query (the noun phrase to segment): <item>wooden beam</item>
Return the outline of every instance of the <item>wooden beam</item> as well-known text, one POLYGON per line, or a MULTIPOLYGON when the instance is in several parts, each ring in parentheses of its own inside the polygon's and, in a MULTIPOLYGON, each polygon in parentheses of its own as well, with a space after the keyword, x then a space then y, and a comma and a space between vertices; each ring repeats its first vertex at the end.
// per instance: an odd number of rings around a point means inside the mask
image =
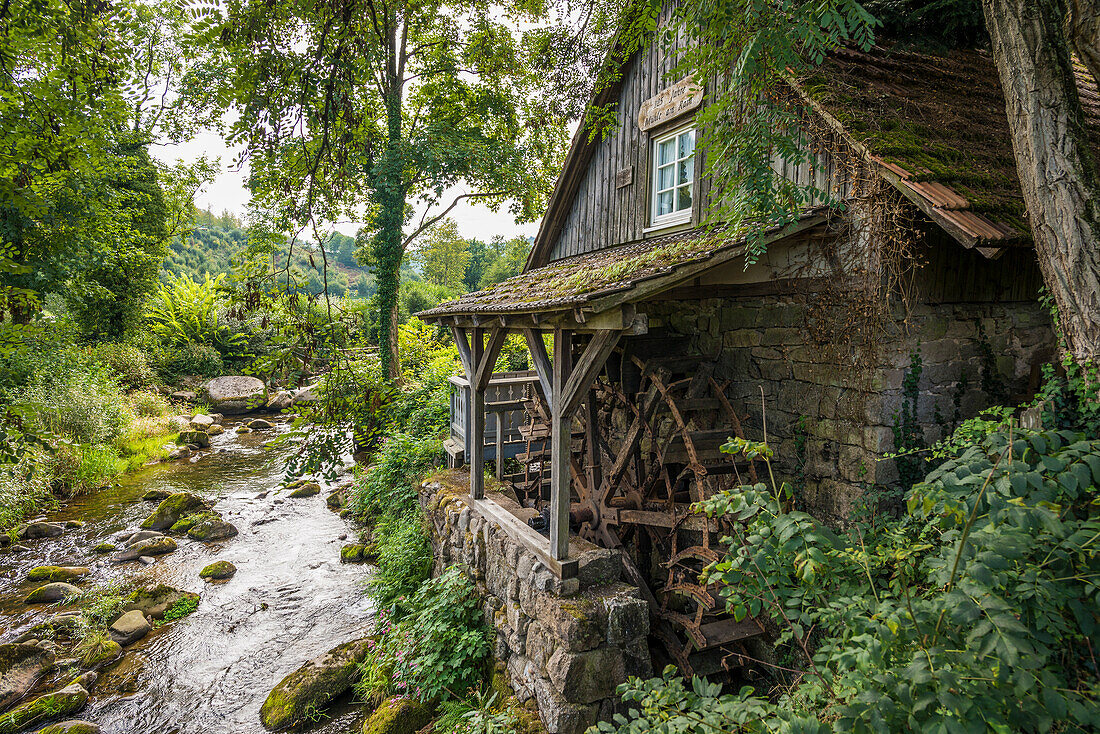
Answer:
POLYGON ((516 540, 540 559, 558 578, 565 579, 576 577, 579 569, 579 561, 575 558, 557 558, 548 553, 545 538, 504 507, 491 499, 487 498, 482 500, 472 499, 471 506, 478 512, 496 522, 508 536, 516 540))
POLYGON ((548 407, 552 408, 554 403, 552 366, 541 333, 533 329, 524 329, 528 348, 532 358, 532 362, 539 379, 548 407))
MULTIPOLYGON (((483 351, 476 363, 476 378, 471 381, 476 383, 476 387, 483 391, 487 388, 492 375, 492 371, 507 336, 507 331, 500 327, 495 327, 489 332, 488 344, 483 347, 483 351)), ((480 345, 480 336, 476 337, 480 345)))
POLYGON ((470 466, 470 478, 471 496, 475 499, 482 499, 484 495, 485 388, 478 380, 480 367, 484 354, 484 329, 474 328, 471 333, 470 356, 473 370, 469 378, 470 383, 468 404, 470 415, 470 424, 467 448, 470 466))
POLYGON ((467 332, 466 328, 459 326, 452 326, 451 328, 457 347, 461 363, 467 380, 472 384, 474 377, 475 368, 467 332))
POLYGON ((572 371, 572 331, 565 329, 557 329, 554 334, 553 382, 552 393, 556 396, 553 401, 551 423, 551 447, 550 554, 555 559, 561 560, 568 557, 570 493, 571 483, 570 467, 571 447, 571 414, 564 412, 562 396, 572 371))
POLYGON ((614 330, 603 330, 595 333, 579 359, 575 368, 571 373, 563 391, 557 394, 562 405, 562 412, 567 416, 571 416, 579 406, 592 383, 603 367, 608 357, 618 342, 622 332, 614 330))

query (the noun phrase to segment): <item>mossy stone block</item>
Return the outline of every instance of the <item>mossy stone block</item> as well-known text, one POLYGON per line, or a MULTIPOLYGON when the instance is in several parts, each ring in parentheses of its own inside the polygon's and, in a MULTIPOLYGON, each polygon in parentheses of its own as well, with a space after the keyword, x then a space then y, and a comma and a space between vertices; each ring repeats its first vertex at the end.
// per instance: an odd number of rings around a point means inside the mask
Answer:
POLYGON ((432 718, 432 710, 426 705, 413 699, 403 698, 394 698, 388 700, 376 709, 364 724, 363 734, 415 734, 429 724, 432 718))

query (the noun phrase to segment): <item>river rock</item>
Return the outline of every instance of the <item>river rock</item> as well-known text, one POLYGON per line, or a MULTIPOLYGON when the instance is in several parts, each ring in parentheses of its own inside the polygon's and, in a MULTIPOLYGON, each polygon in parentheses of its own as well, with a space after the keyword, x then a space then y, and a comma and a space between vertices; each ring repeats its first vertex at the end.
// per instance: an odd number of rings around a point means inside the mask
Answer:
POLYGON ((49 725, 44 728, 39 730, 36 734, 102 734, 101 728, 93 723, 81 720, 70 720, 49 725))
POLYGON ((131 534, 125 538, 124 543, 127 546, 131 546, 143 541, 153 538, 161 537, 165 534, 158 531, 146 530, 142 530, 131 534))
POLYGON ((195 446, 194 450, 210 447, 210 436, 205 430, 188 430, 180 432, 178 440, 180 443, 187 444, 189 448, 195 446))
POLYGON ((69 520, 65 522, 64 527, 67 529, 79 529, 85 527, 85 522, 80 520, 69 520))
POLYGON ((209 509, 208 503, 201 498, 191 493, 184 492, 171 495, 160 503, 156 509, 141 525, 142 529, 157 530, 165 530, 175 524, 178 520, 187 515, 209 509))
POLYGON ((254 430, 265 430, 273 428, 274 424, 269 421, 262 419, 254 419, 248 422, 247 426, 254 430))
POLYGON ((63 716, 76 712, 86 705, 89 695, 83 687, 74 684, 55 692, 46 694, 5 714, 0 720, 0 734, 13 734, 46 719, 58 716, 63 716))
POLYGON ((122 562, 136 560, 143 556, 156 556, 174 552, 178 547, 176 541, 165 535, 141 541, 123 550, 115 556, 115 562, 122 562))
POLYGON ((233 524, 216 517, 208 517, 201 520, 191 527, 187 532, 188 537, 205 542, 213 542, 227 539, 238 535, 238 530, 233 524))
POLYGON ((128 598, 124 609, 128 611, 136 609, 141 611, 152 619, 162 619, 166 611, 184 599, 192 598, 197 604, 199 598, 198 594, 181 590, 163 584, 136 589, 128 598))
POLYGON ((222 561, 215 562, 203 568, 199 574, 200 578, 208 580, 223 580, 231 578, 237 571, 235 565, 228 561, 222 561))
POLYGON ((326 497, 326 504, 329 509, 335 512, 338 512, 346 506, 348 497, 346 489, 339 489, 332 492, 326 497))
POLYGON ((156 564, 156 558, 152 556, 139 556, 138 561, 144 565, 149 566, 156 564))
POLYGON ((274 411, 283 411, 291 406, 293 400, 293 396, 289 391, 281 390, 272 395, 264 406, 269 410, 274 411))
POLYGON ((118 659, 122 654, 122 646, 117 642, 111 639, 105 639, 101 642, 88 649, 83 651, 80 661, 84 667, 95 668, 112 662, 118 659))
POLYGON ((34 539, 60 536, 64 531, 64 527, 61 523, 43 522, 32 522, 20 530, 19 537, 25 539, 34 539))
POLYGON ((320 485, 315 482, 308 482, 290 492, 289 497, 296 498, 310 497, 320 493, 321 489, 320 485))
POLYGON ((54 653, 30 644, 0 644, 0 711, 5 710, 21 698, 33 688, 38 679, 51 669, 55 661, 54 653))
POLYGON ((211 416, 203 414, 196 414, 191 418, 190 425, 193 430, 204 431, 208 430, 215 422, 211 416))
POLYGON ((86 671, 70 682, 70 685, 74 684, 79 685, 90 692, 98 679, 98 673, 91 671, 86 671))
POLYGON ((62 582, 52 582, 39 587, 33 591, 26 597, 25 602, 29 604, 46 603, 53 603, 61 601, 71 597, 78 596, 82 593, 80 589, 74 585, 62 582))
POLYGON ((142 495, 142 499, 146 501, 162 501, 171 495, 170 491, 163 489, 150 489, 142 495))
POLYGON ((223 426, 215 424, 211 426, 207 429, 208 436, 213 437, 222 434, 225 430, 223 426))
POLYGON ((125 647, 143 638, 153 627, 142 611, 138 610, 131 610, 120 617, 111 624, 109 628, 111 639, 125 647))
POLYGON ((250 411, 263 404, 266 397, 266 389, 263 381, 251 376, 225 376, 212 379, 202 386, 202 395, 206 402, 219 411, 226 414, 237 414, 250 411))
POLYGON ((414 734, 427 726, 432 721, 432 710, 426 705, 414 699, 401 697, 396 697, 383 702, 371 715, 364 724, 363 734, 414 734))
POLYGON ((310 404, 318 402, 320 398, 319 394, 320 382, 316 384, 304 387, 295 391, 291 401, 291 405, 310 404))
POLYGON ((333 699, 347 691, 359 677, 359 664, 366 658, 370 638, 365 638, 343 644, 308 662, 284 678, 270 693, 261 708, 260 717, 264 726, 271 730, 281 730, 304 724, 315 712, 324 708, 333 699))
POLYGON ((242 425, 243 426, 239 426, 235 429, 235 433, 240 434, 247 434, 252 432, 252 429, 246 426, 242 425))
POLYGON ((92 572, 88 567, 72 566, 39 566, 30 570, 27 574, 27 581, 37 582, 44 581, 63 581, 68 582, 86 577, 92 572))
POLYGON ((101 542, 92 548, 93 552, 103 554, 111 552, 117 550, 117 546, 109 542, 101 542))

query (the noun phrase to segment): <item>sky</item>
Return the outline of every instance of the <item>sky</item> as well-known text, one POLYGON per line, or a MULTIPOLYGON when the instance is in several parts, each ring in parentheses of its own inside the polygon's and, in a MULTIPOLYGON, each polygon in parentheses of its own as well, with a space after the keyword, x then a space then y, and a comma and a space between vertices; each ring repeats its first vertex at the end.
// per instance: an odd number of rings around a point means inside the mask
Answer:
MULTIPOLYGON (((154 146, 152 153, 163 162, 172 164, 179 160, 189 163, 204 155, 221 158, 222 173, 196 196, 196 207, 212 210, 217 215, 227 210, 240 217, 244 216, 250 197, 245 185, 246 172, 234 170, 233 161, 237 151, 228 148, 217 132, 205 131, 183 144, 154 146)), ((448 215, 457 222, 459 233, 464 237, 488 241, 498 234, 508 238, 519 236, 535 236, 539 222, 518 225, 505 207, 500 212, 494 212, 485 207, 463 201, 448 215)), ((361 222, 341 222, 335 226, 338 231, 353 237, 361 226, 361 222)), ((450 195, 445 201, 449 201, 451 196, 465 192, 458 190, 446 192, 450 195)))

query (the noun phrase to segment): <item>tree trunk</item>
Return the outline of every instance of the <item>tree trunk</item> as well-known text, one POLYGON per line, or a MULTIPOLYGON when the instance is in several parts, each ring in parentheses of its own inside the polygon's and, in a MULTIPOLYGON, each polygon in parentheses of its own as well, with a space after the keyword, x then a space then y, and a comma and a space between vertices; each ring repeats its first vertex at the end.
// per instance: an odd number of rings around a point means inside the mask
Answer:
POLYGON ((1059 0, 983 0, 983 7, 1004 94, 1019 178, 1041 270, 1059 311, 1059 322, 1070 354, 1079 361, 1100 359, 1100 177, 1092 157, 1063 25, 1064 17, 1059 0))
POLYGON ((1067 0, 1067 8, 1066 29, 1073 48, 1079 58, 1088 68, 1096 83, 1100 86, 1100 0, 1067 0))
POLYGON ((374 242, 380 317, 378 335, 382 367, 391 380, 398 381, 401 374, 397 337, 400 276, 400 267, 403 256, 403 230, 405 218, 406 194, 402 132, 402 88, 397 69, 397 23, 391 19, 388 30, 389 62, 387 68, 388 87, 385 99, 387 122, 387 137, 384 151, 376 172, 377 180, 376 190, 380 206, 379 229, 374 242))

